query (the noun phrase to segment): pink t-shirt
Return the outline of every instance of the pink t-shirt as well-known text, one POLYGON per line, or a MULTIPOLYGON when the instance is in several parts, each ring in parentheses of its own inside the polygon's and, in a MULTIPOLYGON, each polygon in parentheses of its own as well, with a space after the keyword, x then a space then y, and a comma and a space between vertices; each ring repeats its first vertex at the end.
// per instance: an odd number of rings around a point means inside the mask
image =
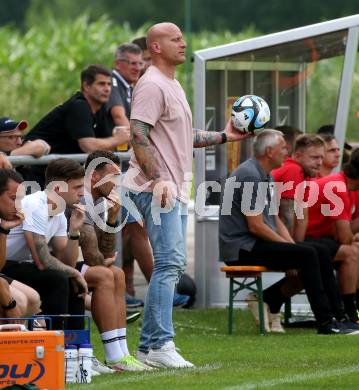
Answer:
MULTIPOLYGON (((154 151, 154 155, 160 174, 161 180, 167 180, 173 182, 177 188, 177 198, 186 203, 188 202, 192 174, 193 144, 192 114, 184 92, 178 81, 167 77, 156 66, 150 66, 146 72, 139 80, 134 90, 131 108, 131 118, 147 123, 153 126, 149 134, 149 139, 154 151)), ((131 152, 130 168, 126 174, 124 185, 131 189, 138 190, 138 186, 145 186, 149 181, 140 167, 133 152, 131 152), (133 169, 139 170, 139 174, 133 179, 133 169)), ((154 186, 150 184, 141 191, 152 192, 154 186)))

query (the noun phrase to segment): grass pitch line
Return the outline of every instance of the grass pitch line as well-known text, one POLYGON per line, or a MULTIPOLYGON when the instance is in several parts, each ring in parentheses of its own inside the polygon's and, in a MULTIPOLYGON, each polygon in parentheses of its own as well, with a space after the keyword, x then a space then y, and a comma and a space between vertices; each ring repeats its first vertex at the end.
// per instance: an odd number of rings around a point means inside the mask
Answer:
POLYGON ((97 389, 102 386, 110 386, 122 383, 142 382, 147 381, 151 381, 156 378, 169 377, 182 377, 194 373, 198 373, 210 371, 217 370, 222 368, 222 364, 215 363, 196 367, 192 368, 174 369, 158 369, 151 372, 150 371, 138 373, 126 373, 126 375, 123 373, 118 373, 103 375, 101 377, 101 381, 96 383, 86 384, 86 386, 80 385, 71 386, 71 390, 80 390, 96 388, 97 389))
POLYGON ((297 375, 285 377, 279 379, 267 380, 261 382, 244 384, 236 386, 225 387, 225 390, 247 390, 267 388, 274 387, 280 385, 287 384, 291 384, 332 377, 337 376, 341 376, 350 374, 359 371, 359 365, 358 365, 348 367, 317 372, 308 374, 297 375))

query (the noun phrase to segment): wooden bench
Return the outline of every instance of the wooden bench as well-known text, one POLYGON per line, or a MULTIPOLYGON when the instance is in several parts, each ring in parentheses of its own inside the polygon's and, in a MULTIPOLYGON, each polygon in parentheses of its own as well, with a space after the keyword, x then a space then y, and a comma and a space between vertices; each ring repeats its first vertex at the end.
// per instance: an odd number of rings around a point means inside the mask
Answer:
POLYGON ((234 302, 239 301, 236 297, 239 292, 246 289, 257 293, 258 299, 259 323, 259 331, 261 335, 265 335, 264 314, 263 296, 262 279, 262 272, 279 272, 277 271, 273 271, 263 266, 246 266, 223 266, 220 268, 221 272, 225 272, 226 277, 229 278, 230 285, 229 286, 229 295, 228 318, 228 333, 232 335, 233 325, 233 306, 234 302))

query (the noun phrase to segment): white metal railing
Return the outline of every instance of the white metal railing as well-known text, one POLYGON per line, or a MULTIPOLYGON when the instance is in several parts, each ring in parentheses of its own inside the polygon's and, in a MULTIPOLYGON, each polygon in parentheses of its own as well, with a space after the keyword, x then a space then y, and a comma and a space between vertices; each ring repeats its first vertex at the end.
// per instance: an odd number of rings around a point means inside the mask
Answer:
MULTIPOLYGON (((49 162, 58 158, 66 158, 74 160, 81 162, 85 161, 88 155, 89 154, 48 154, 50 155, 43 156, 39 158, 35 158, 31 156, 8 156, 9 161, 11 162, 13 166, 26 165, 45 165, 49 163, 49 162)), ((121 161, 127 160, 130 158, 130 154, 127 152, 114 152, 119 157, 121 161)))

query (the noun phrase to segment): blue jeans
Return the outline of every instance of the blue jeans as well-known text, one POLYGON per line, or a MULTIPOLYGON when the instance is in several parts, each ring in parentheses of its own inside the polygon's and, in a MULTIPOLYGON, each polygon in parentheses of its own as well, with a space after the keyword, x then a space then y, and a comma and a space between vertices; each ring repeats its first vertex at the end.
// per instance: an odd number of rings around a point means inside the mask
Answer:
POLYGON ((152 197, 152 193, 131 193, 131 198, 144 218, 146 228, 153 251, 154 259, 154 265, 152 274, 145 301, 144 313, 139 348, 140 351, 147 352, 150 348, 157 349, 164 345, 168 341, 173 339, 174 333, 172 318, 173 298, 175 286, 185 269, 186 263, 186 239, 187 217, 187 206, 177 200, 174 208, 170 210, 162 209, 153 203, 152 197))

